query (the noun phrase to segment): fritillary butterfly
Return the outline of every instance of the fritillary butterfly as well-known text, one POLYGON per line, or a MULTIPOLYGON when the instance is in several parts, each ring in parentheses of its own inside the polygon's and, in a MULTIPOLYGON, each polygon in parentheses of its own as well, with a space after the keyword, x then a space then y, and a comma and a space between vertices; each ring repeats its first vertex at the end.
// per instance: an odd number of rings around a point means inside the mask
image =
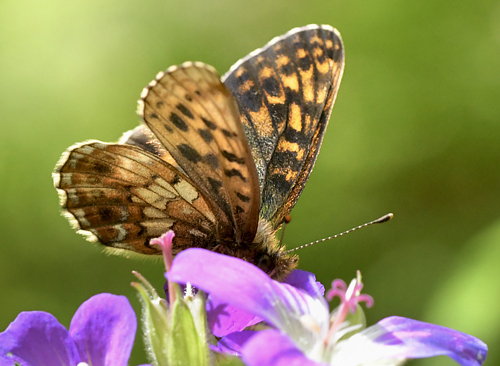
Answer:
POLYGON ((142 254, 159 254, 158 248, 150 246, 150 240, 171 229, 175 232, 174 253, 193 247, 200 247, 241 258, 257 265, 274 278, 280 279, 297 265, 298 258, 286 252, 274 236, 295 204, 306 183, 316 161, 337 93, 344 66, 343 46, 339 33, 328 25, 310 25, 294 29, 238 61, 222 79, 211 66, 194 61, 171 67, 157 76, 142 92, 138 112, 143 119, 144 124, 125 134, 118 143, 88 141, 74 145, 63 154, 53 174, 55 186, 59 193, 64 214, 78 231, 92 241, 100 242, 114 252, 131 251, 142 254))

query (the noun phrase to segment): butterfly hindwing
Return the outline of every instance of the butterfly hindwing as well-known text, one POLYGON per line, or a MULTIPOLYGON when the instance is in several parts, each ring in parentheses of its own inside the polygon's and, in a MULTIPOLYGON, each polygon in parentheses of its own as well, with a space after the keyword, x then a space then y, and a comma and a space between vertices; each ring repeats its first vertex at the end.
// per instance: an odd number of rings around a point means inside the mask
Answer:
POLYGON ((251 242, 257 230, 260 199, 257 175, 248 144, 240 122, 237 108, 234 99, 221 82, 220 78, 214 69, 202 63, 187 63, 180 66, 168 69, 166 73, 159 73, 157 77, 143 92, 139 106, 139 112, 148 128, 162 147, 170 153, 182 170, 193 182, 203 195, 218 218, 217 236, 222 241, 230 241, 234 244, 251 242))
POLYGON ((313 25, 292 30, 283 36, 273 40, 261 49, 255 51, 235 64, 223 78, 224 83, 233 94, 238 102, 241 120, 255 161, 260 183, 261 199, 260 216, 271 223, 275 229, 280 226, 284 217, 291 211, 307 181, 316 160, 323 138, 340 82, 344 64, 344 56, 341 38, 336 30, 328 26, 313 25))
POLYGON ((98 241, 109 247, 130 250, 143 254, 158 254, 158 249, 149 246, 149 240, 159 236, 170 229, 175 230, 174 248, 176 252, 193 245, 209 248, 213 245, 216 219, 204 199, 187 177, 155 155, 135 146, 103 143, 98 141, 90 141, 73 146, 63 156, 54 174, 54 183, 60 194, 62 207, 66 210, 65 214, 79 231, 91 241, 98 241))

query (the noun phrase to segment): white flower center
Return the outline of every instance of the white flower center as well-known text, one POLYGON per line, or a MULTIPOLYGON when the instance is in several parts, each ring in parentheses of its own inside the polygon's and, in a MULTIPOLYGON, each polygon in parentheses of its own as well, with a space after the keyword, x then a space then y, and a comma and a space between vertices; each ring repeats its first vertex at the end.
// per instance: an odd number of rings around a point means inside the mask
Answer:
POLYGON ((300 321, 301 323, 305 328, 313 333, 318 334, 321 332, 321 328, 317 321, 309 314, 305 314, 300 317, 300 321))

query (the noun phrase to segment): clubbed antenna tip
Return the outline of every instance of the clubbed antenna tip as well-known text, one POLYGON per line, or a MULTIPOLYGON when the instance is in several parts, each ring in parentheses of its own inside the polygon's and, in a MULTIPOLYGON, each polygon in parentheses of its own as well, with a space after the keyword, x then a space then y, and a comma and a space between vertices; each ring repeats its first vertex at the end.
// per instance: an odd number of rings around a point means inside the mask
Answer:
POLYGON ((385 215, 376 220, 373 221, 374 225, 376 223, 384 223, 392 219, 394 215, 391 213, 389 213, 385 215))

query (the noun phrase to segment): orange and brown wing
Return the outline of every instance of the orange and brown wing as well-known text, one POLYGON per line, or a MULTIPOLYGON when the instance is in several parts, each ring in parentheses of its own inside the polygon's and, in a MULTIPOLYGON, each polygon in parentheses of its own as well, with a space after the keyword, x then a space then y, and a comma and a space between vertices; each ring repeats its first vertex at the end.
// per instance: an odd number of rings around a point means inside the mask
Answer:
POLYGON ((135 146, 116 144, 108 144, 97 141, 90 141, 72 146, 62 157, 53 174, 54 184, 59 193, 64 214, 78 231, 92 241, 98 241, 115 251, 123 249, 143 254, 160 254, 157 249, 149 245, 150 239, 157 237, 171 229, 175 231, 174 248, 175 252, 194 246, 211 249, 215 242, 216 218, 199 191, 181 172, 155 155, 135 146))
POLYGON ((270 222, 274 228, 279 227, 285 217, 294 206, 314 166, 330 116, 338 89, 344 66, 344 53, 341 38, 338 32, 329 26, 310 25, 292 30, 283 36, 276 38, 261 49, 255 51, 235 64, 223 78, 224 83, 237 100, 242 121, 255 162, 259 179, 261 195, 261 203, 260 216, 270 222))
POLYGON ((162 148, 169 152, 183 171, 198 188, 217 217, 217 235, 220 240, 233 242, 235 245, 251 243, 257 229, 260 198, 258 180, 251 154, 234 99, 221 82, 217 72, 210 66, 200 63, 186 63, 180 66, 171 67, 165 73, 161 72, 144 90, 139 103, 139 113, 143 118, 146 125, 162 148))

